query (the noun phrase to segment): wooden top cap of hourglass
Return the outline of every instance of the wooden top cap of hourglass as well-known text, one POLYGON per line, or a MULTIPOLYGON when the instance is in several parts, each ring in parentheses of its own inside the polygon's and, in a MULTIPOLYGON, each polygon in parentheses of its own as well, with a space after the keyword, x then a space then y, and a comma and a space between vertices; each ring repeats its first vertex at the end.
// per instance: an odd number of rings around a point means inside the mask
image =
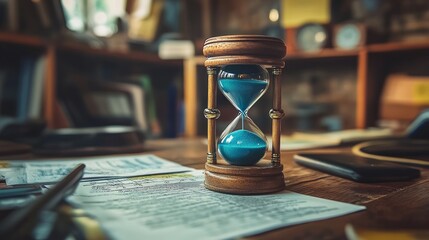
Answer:
POLYGON ((203 53, 207 58, 204 65, 208 67, 235 64, 255 64, 267 66, 283 68, 285 64, 283 59, 286 54, 286 47, 283 41, 277 38, 259 35, 228 35, 226 36, 220 36, 207 39, 204 44, 203 53))

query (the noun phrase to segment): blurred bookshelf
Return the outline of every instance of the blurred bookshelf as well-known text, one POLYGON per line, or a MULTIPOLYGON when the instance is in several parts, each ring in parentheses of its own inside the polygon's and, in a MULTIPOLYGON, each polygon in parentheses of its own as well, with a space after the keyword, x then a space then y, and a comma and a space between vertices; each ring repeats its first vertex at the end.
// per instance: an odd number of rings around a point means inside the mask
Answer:
MULTIPOLYGON (((380 119, 380 108, 383 89, 390 75, 402 72, 429 76, 429 69, 424 63, 429 62, 429 34, 427 20, 417 24, 406 24, 400 29, 392 30, 393 24, 383 28, 388 31, 386 39, 374 41, 367 40, 349 50, 336 48, 333 40, 337 26, 353 22, 367 30, 371 22, 365 22, 366 18, 355 18, 351 12, 355 6, 349 1, 331 1, 338 12, 333 11, 329 24, 322 24, 327 30, 327 44, 317 51, 306 52, 296 48, 296 35, 291 34, 300 26, 290 28, 281 24, 284 0, 254 1, 238 0, 234 1, 220 0, 192 1, 161 1, 175 18, 163 19, 165 14, 157 13, 151 18, 161 25, 141 28, 142 37, 152 36, 151 41, 141 41, 136 45, 130 38, 130 32, 120 31, 112 17, 107 25, 112 32, 116 25, 118 32, 109 36, 95 36, 97 26, 82 25, 81 28, 71 29, 68 21, 58 5, 59 1, 33 1, 33 8, 21 8, 24 12, 17 21, 19 28, 13 27, 3 16, 0 34, 0 50, 3 56, 0 77, 11 68, 16 72, 14 78, 21 82, 19 70, 27 58, 37 63, 43 55, 45 75, 42 110, 43 119, 51 129, 70 126, 62 109, 61 102, 71 82, 90 88, 93 81, 97 86, 100 81, 130 83, 129 77, 147 75, 151 80, 157 106, 162 112, 158 118, 162 121, 171 121, 167 125, 184 125, 184 136, 205 135, 205 119, 202 113, 206 103, 207 76, 204 66, 205 57, 200 56, 204 39, 213 36, 231 34, 263 34, 285 39, 288 50, 285 60, 286 66, 282 75, 283 104, 287 115, 283 127, 288 131, 311 118, 318 119, 321 110, 337 106, 336 110, 328 114, 341 116, 345 114, 343 128, 365 128, 377 126, 380 119), (159 43, 173 32, 195 45, 196 56, 187 59, 169 60, 161 59, 157 54, 159 43), (116 36, 127 46, 125 50, 108 44, 116 36), (406 29, 407 25, 421 27, 415 32, 406 29), (277 20, 271 20, 271 11, 277 12, 277 20), (171 111, 184 111, 184 117, 179 114, 171 115, 171 111), (304 89, 304 95, 316 94, 312 98, 299 96, 304 89), (42 21, 45 14, 49 17, 47 25, 42 21), (38 5, 49 12, 39 11, 38 5), (97 48, 95 42, 102 43, 97 48), (307 109, 314 115, 308 115, 307 109), (412 37, 408 40, 407 33, 412 37)), ((400 7, 424 4, 420 1, 395 0, 383 3, 389 8, 379 7, 377 14, 370 14, 369 19, 385 15, 388 23, 412 20, 406 16, 425 9, 418 7, 410 8, 400 7)), ((250 111, 264 125, 268 120, 258 116, 265 116, 269 106, 270 91, 250 111)), ((218 93, 224 123, 237 114, 225 98, 218 93)), ((132 16, 135 1, 122 1, 99 1, 108 5, 114 4, 122 6, 124 17, 132 16)), ((86 21, 89 16, 78 15, 74 16, 86 21)), ((114 7, 105 13, 116 12, 114 7)), ((10 11, 3 7, 3 13, 10 11)), ((1 102, 3 108, 7 102, 1 102)), ((422 17, 429 15, 415 14, 422 17)), ((419 23, 415 18, 412 23, 419 23)), ((69 1, 75 4, 79 1, 69 1)))
MULTIPOLYGON (((83 62, 88 66, 85 72, 98 71, 105 69, 109 69, 112 65, 121 67, 122 72, 118 74, 141 68, 140 73, 147 73, 154 77, 154 81, 158 83, 163 81, 167 84, 171 81, 169 73, 180 76, 182 65, 182 60, 164 60, 159 58, 157 54, 135 50, 123 51, 104 48, 95 48, 83 45, 68 43, 64 43, 50 39, 46 39, 40 36, 8 32, 0 32, 0 50, 4 57, 13 55, 15 59, 25 59, 29 57, 39 57, 45 59, 43 84, 42 117, 48 128, 55 128, 70 127, 70 122, 62 111, 59 97, 63 94, 59 91, 59 86, 62 84, 64 76, 64 65, 67 65, 70 61, 83 62), (159 72, 160 77, 156 78, 159 72)), ((22 79, 17 79, 19 85, 22 79)))

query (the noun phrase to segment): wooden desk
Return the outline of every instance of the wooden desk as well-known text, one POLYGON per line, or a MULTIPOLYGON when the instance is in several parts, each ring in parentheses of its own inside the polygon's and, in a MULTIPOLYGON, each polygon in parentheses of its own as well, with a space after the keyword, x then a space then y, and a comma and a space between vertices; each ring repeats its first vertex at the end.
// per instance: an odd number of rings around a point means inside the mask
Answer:
MULTIPOLYGON (((429 229, 429 169, 421 169, 422 177, 414 181, 368 184, 358 183, 318 172, 296 165, 292 158, 294 152, 282 152, 282 159, 285 169, 286 188, 295 192, 328 199, 367 206, 367 210, 336 218, 287 227, 250 237, 248 239, 346 239, 344 229, 346 224, 350 223, 356 226, 395 230, 402 229, 429 229)), ((169 160, 174 161, 193 168, 203 169, 205 164, 206 146, 201 139, 176 139, 168 140, 147 141, 146 146, 147 153, 152 153, 169 160)), ((349 148, 340 148, 316 150, 326 152, 349 152, 349 148)), ((11 157, 7 159, 26 159, 33 158, 30 154, 11 157)), ((307 150, 306 152, 317 151, 315 150, 307 150)))
MULTIPOLYGON (((369 184, 359 183, 311 170, 297 165, 292 159, 294 152, 282 152, 282 159, 285 169, 286 188, 295 192, 323 198, 366 206, 367 210, 345 216, 288 227, 268 232, 248 238, 251 239, 345 239, 345 224, 350 223, 354 226, 396 230, 401 229, 429 229, 429 169, 421 168, 422 177, 414 181, 383 183, 373 183, 369 184)), ((195 168, 204 169, 206 147, 200 139, 186 140, 173 140, 151 141, 147 142, 147 150, 161 157, 195 168)), ((316 150, 326 152, 350 152, 348 147, 341 148, 316 150)), ((306 152, 317 151, 315 150, 307 150, 306 152)))

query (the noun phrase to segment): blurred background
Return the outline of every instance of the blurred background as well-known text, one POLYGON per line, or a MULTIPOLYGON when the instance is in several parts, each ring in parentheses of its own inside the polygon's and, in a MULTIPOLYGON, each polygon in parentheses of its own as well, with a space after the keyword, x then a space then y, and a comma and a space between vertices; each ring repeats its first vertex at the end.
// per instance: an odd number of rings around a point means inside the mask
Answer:
MULTIPOLYGON (((207 100, 207 76, 202 55, 202 47, 205 39, 212 36, 231 34, 265 34, 283 39, 287 46, 286 66, 282 76, 282 103, 286 114, 282 129, 284 135, 296 132, 327 132, 348 129, 376 127, 403 128, 422 110, 429 106, 429 1, 422 0, 161 0, 0 0, 0 138, 9 139, 37 134, 46 129, 95 127, 116 125, 135 126, 143 130, 148 138, 164 138, 206 136, 206 120, 203 115, 207 100)), ((250 116, 264 132, 270 133, 271 123, 268 113, 273 95, 268 91, 249 112, 250 116)), ((218 123, 220 133, 238 113, 223 95, 218 92, 218 105, 222 115, 218 123)))

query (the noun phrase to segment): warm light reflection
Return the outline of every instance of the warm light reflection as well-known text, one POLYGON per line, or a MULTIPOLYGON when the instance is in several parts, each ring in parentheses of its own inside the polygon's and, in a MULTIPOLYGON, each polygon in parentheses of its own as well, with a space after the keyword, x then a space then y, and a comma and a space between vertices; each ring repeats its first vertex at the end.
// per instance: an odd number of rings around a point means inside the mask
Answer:
POLYGON ((271 9, 269 13, 269 18, 271 22, 277 22, 279 19, 279 11, 276 9, 271 9))
POLYGON ((326 38, 326 34, 323 32, 319 32, 317 33, 316 33, 314 37, 315 37, 316 42, 323 42, 326 38))

